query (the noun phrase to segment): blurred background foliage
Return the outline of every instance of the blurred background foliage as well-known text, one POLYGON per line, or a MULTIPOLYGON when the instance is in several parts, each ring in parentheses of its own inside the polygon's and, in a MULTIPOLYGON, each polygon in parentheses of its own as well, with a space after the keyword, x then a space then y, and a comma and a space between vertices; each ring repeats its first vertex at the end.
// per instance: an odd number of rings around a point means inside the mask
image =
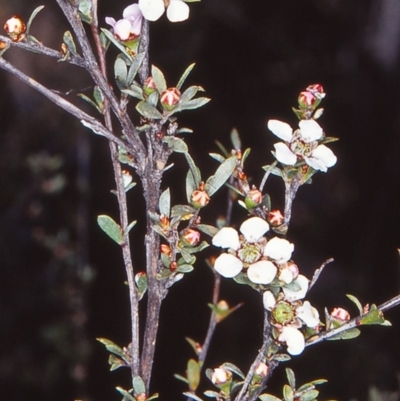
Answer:
MULTIPOLYGON (((316 174, 312 186, 303 187, 299 192, 288 237, 295 245, 294 258, 308 277, 327 257, 335 258, 309 296, 322 315, 324 307, 342 306, 356 313, 344 294, 354 294, 363 302, 381 303, 400 292, 398 248, 400 244, 400 67, 400 3, 396 0, 204 0, 192 4, 190 21, 172 25, 164 18, 151 26, 151 61, 162 69, 172 87, 189 63, 198 63, 187 84, 201 84, 213 101, 201 110, 181 115, 180 124, 194 129, 194 133, 185 137, 205 177, 215 168, 206 153, 216 150, 215 139, 227 145, 231 128, 238 128, 244 147, 252 147, 246 173, 259 183, 263 173, 259 166, 272 162, 270 151, 276 139, 266 128, 266 119, 275 118, 297 124, 290 107, 295 106, 297 94, 309 84, 321 83, 327 92, 321 124, 328 135, 341 138, 331 146, 338 156, 338 164, 326 174, 316 174)), ((8 401, 21 400, 63 401, 78 399, 101 401, 121 399, 114 389, 116 385, 129 386, 129 372, 108 372, 107 353, 94 337, 106 337, 123 346, 129 341, 128 300, 120 251, 96 226, 96 215, 103 213, 117 216, 116 201, 110 191, 114 185, 106 141, 89 133, 76 121, 6 73, 0 72, 0 189, 0 399, 8 401)), ((397 376, 400 370, 399 309, 386 313, 394 328, 366 327, 357 341, 320 343, 289 363, 301 383, 324 376, 330 382, 321 389, 325 399, 399 400, 397 376)), ((178 399, 183 387, 172 378, 173 373, 183 373, 191 351, 183 336, 203 341, 209 314, 206 304, 211 298, 212 275, 200 257, 195 271, 173 287, 163 307, 152 389, 161 393, 161 400, 178 399)), ((221 294, 231 305, 242 301, 246 304, 218 327, 206 366, 215 367, 227 360, 247 369, 262 339, 262 306, 255 292, 224 280, 221 294)), ((70 94, 66 97, 92 112, 75 94, 92 92, 90 78, 78 68, 13 49, 4 57, 50 88, 70 94)), ((0 4, 0 20, 5 22, 10 15, 18 14, 27 19, 35 6, 46 5, 35 21, 31 32, 46 45, 59 49, 63 32, 69 28, 54 0, 12 0, 0 4)), ((177 202, 184 197, 185 162, 174 156, 175 168, 167 172, 164 183, 173 187, 177 202)), ((107 15, 118 18, 127 3, 120 0, 100 1, 100 22, 107 15)), ((143 222, 134 229, 135 267, 143 270, 143 222)), ((225 194, 219 194, 203 216, 203 222, 212 222, 224 209, 225 194)), ((282 207, 283 184, 274 177, 267 186, 275 207, 282 207)), ((138 188, 129 193, 132 219, 141 218, 144 209, 138 188)), ((284 376, 281 368, 269 389, 279 395, 284 376)), ((235 211, 236 222, 246 217, 239 207, 235 211)), ((117 53, 111 48, 108 54, 111 66, 117 53)))

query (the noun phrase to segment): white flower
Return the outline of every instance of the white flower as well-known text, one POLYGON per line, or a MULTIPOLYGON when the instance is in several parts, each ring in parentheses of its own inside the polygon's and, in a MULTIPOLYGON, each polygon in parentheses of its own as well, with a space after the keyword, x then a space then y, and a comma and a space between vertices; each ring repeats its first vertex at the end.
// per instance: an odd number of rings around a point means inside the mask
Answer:
POLYGON ((231 254, 226 253, 222 253, 215 261, 214 265, 214 269, 220 274, 224 277, 229 278, 235 277, 236 275, 240 273, 243 268, 243 263, 235 256, 231 254))
POLYGON ((282 264, 290 260, 292 253, 294 249, 294 245, 285 239, 279 238, 280 237, 275 237, 268 241, 264 249, 264 255, 274 260, 277 264, 282 264))
POLYGON ((189 15, 189 8, 187 4, 181 0, 170 0, 165 3, 169 4, 167 6, 164 4, 164 0, 139 0, 138 4, 141 11, 143 15, 147 20, 151 21, 155 21, 159 19, 162 15, 167 7, 167 18, 172 22, 179 22, 188 19, 189 15))
POLYGON ((282 328, 281 333, 278 338, 278 341, 286 343, 287 347, 287 351, 292 355, 297 355, 301 354, 305 347, 305 340, 303 335, 297 328, 286 326, 282 328))
POLYGON ((221 254, 216 260, 214 264, 215 270, 224 277, 231 278, 240 273, 244 266, 243 261, 250 267, 254 264, 258 265, 251 270, 251 275, 256 281, 252 282, 266 284, 271 282, 276 275, 277 269, 271 262, 260 260, 262 256, 262 251, 257 243, 269 229, 269 224, 259 217, 252 217, 244 222, 239 229, 245 239, 245 243, 241 244, 238 232, 234 229, 229 227, 222 228, 212 239, 212 244, 216 246, 229 249, 236 252, 235 254, 227 253, 221 254), (271 274, 274 273, 273 277, 270 279, 271 274), (269 263, 273 265, 272 269, 269 263), (261 262, 261 265, 256 264, 261 262))
POLYGON ((257 262, 250 265, 247 271, 248 278, 255 284, 268 284, 272 282, 275 277, 277 272, 277 268, 271 261, 261 260, 257 262))
POLYGON ((313 328, 317 327, 320 323, 319 314, 316 308, 312 307, 309 301, 304 301, 302 306, 297 307, 296 309, 296 313, 297 317, 301 319, 308 327, 313 328))
POLYGON ((271 291, 265 291, 263 294, 263 300, 264 308, 271 311, 274 307, 276 303, 276 300, 274 296, 271 291))
POLYGON ((106 23, 112 26, 114 31, 114 35, 120 40, 123 41, 132 40, 139 36, 141 31, 142 19, 143 17, 138 5, 139 4, 132 4, 124 9, 123 14, 123 18, 118 21, 111 17, 106 17, 105 19, 106 23))
POLYGON ((275 150, 275 155, 278 161, 286 165, 295 165, 299 158, 304 159, 307 164, 314 169, 326 172, 328 168, 336 164, 337 159, 333 152, 324 145, 319 145, 318 142, 323 136, 323 131, 319 124, 314 119, 302 120, 299 123, 299 129, 294 132, 288 124, 277 120, 268 120, 268 127, 277 137, 286 141, 274 144, 275 150))
POLYGON ((292 302, 293 301, 299 300, 304 298, 308 290, 309 282, 309 281, 305 276, 301 275, 300 275, 292 282, 299 285, 300 289, 296 291, 283 287, 282 288, 283 291, 285 296, 285 299, 292 302))

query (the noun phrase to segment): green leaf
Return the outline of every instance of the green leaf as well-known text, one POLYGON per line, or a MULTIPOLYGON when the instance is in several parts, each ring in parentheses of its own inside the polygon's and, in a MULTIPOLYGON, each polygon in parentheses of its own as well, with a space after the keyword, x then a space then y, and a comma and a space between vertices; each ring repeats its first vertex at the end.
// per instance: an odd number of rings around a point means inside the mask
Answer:
POLYGON ((360 314, 364 313, 363 312, 363 308, 361 302, 354 296, 350 294, 346 294, 347 297, 355 304, 358 309, 360 314))
POLYGON ((145 384, 143 380, 140 376, 134 376, 132 380, 133 390, 135 396, 137 396, 139 394, 146 393, 146 388, 145 384))
MULTIPOLYGON (((136 225, 137 221, 135 220, 136 221, 132 221, 127 227, 126 231, 128 234, 135 225, 136 225)), ((133 186, 135 186, 134 184, 133 186)), ((127 192, 127 189, 126 190, 127 192)))
POLYGON ((178 380, 179 380, 187 384, 188 384, 188 382, 187 378, 184 377, 184 376, 177 374, 172 375, 178 380))
POLYGON ((159 201, 159 207, 160 213, 164 215, 169 218, 170 217, 171 201, 170 190, 168 187, 161 195, 159 201))
POLYGON ((110 354, 108 360, 108 362, 110 366, 110 371, 114 371, 121 367, 125 367, 129 366, 128 364, 121 359, 117 357, 113 354, 110 354))
POLYGON ((226 158, 221 155, 217 153, 209 153, 209 156, 212 157, 212 158, 220 163, 223 163, 224 162, 226 158))
POLYGON ((127 391, 120 387, 116 387, 117 391, 122 395, 125 397, 123 401, 136 401, 136 399, 127 391))
POLYGON ((176 88, 180 90, 183 84, 190 73, 194 67, 195 65, 195 63, 194 63, 190 65, 189 65, 184 72, 180 78, 177 85, 176 84, 176 88))
POLYGON ((123 358, 125 357, 125 355, 121 347, 120 347, 112 341, 105 338, 96 338, 96 340, 103 344, 109 352, 111 352, 123 358))
POLYGON ((159 93, 156 91, 155 91, 152 93, 145 99, 147 103, 148 103, 155 108, 156 108, 159 100, 159 93))
POLYGON ((191 110, 193 110, 201 107, 208 103, 211 99, 210 98, 200 97, 195 99, 194 99, 184 103, 185 104, 179 105, 179 106, 176 111, 191 110))
POLYGON ((152 64, 151 71, 151 75, 153 78, 153 79, 155 82, 158 93, 160 94, 167 89, 166 81, 164 75, 161 70, 157 67, 153 65, 152 64))
POLYGON ((140 272, 135 275, 135 282, 137 287, 139 298, 139 300, 141 300, 147 290, 148 286, 148 282, 146 273, 142 272, 140 272))
POLYGON ((220 398, 220 394, 218 392, 210 390, 208 390, 203 393, 203 394, 208 397, 213 398, 221 399, 220 398))
POLYGON ((304 394, 300 396, 299 401, 311 401, 316 400, 319 394, 319 391, 314 389, 314 390, 309 391, 304 394))
POLYGON ((136 110, 143 116, 148 119, 157 119, 161 120, 163 117, 161 113, 154 107, 145 101, 141 101, 136 105, 136 110))
POLYGON ((127 77, 127 82, 128 86, 132 84, 133 81, 136 76, 141 65, 145 56, 145 53, 138 53, 134 58, 129 70, 127 77))
POLYGON ((242 146, 239 134, 236 128, 235 128, 231 130, 230 136, 231 142, 234 150, 239 150, 243 147, 242 146))
POLYGON ((241 161, 241 165, 243 166, 251 151, 251 149, 250 148, 246 148, 244 152, 243 153, 241 161))
POLYGON ((101 111, 97 104, 91 99, 89 97, 82 93, 78 93, 77 96, 88 103, 101 113, 101 111))
POLYGON ((208 179, 206 183, 204 188, 208 195, 212 196, 229 178, 232 174, 235 169, 237 160, 234 156, 225 160, 218 168, 215 174, 208 179))
POLYGON ((128 94, 128 95, 137 99, 142 100, 144 99, 143 95, 143 91, 141 87, 139 87, 135 82, 127 89, 122 89, 122 92, 128 94))
POLYGON ((117 81, 118 86, 124 89, 127 85, 127 72, 128 74, 127 65, 125 61, 124 61, 122 57, 117 57, 114 64, 114 75, 117 81))
POLYGON ((218 228, 210 225, 203 224, 199 224, 195 226, 198 230, 210 236, 211 237, 215 236, 216 234, 219 230, 218 228))
POLYGON ((26 25, 26 35, 29 36, 30 29, 33 21, 34 19, 37 15, 45 6, 43 5, 41 6, 39 6, 36 8, 34 10, 30 16, 30 17, 26 25))
POLYGON ((296 388, 296 384, 295 375, 292 369, 288 368, 285 369, 285 370, 288 382, 290 386, 294 389, 296 388))
POLYGON ((179 153, 185 153, 185 155, 188 151, 188 148, 186 144, 182 139, 170 136, 170 137, 165 136, 167 137, 164 137, 164 142, 166 142, 171 150, 174 152, 179 153))
POLYGON ((182 264, 184 265, 179 265, 177 269, 174 271, 181 273, 189 273, 193 271, 194 269, 192 265, 188 264, 182 264))
POLYGON ((262 400, 260 401, 280 401, 282 400, 270 394, 262 394, 260 396, 259 394, 259 398, 262 400))
POLYGON ((290 386, 285 384, 283 388, 283 392, 284 400, 287 401, 294 401, 294 394, 293 390, 290 386))
POLYGON ((352 339, 357 337, 361 334, 360 330, 356 328, 352 328, 352 329, 347 330, 332 337, 328 338, 328 340, 345 340, 352 339))
POLYGON ((234 373, 240 377, 244 380, 245 378, 245 376, 241 370, 235 365, 231 363, 228 362, 224 363, 220 366, 233 373, 234 373))
POLYGON ((194 394, 190 392, 184 392, 183 395, 196 401, 204 401, 201 398, 194 394))
POLYGON ((97 222, 100 228, 112 239, 118 244, 121 245, 124 243, 124 236, 121 228, 110 216, 104 215, 99 215, 97 218, 97 222))
POLYGON ((189 388, 191 391, 195 391, 197 388, 199 384, 200 380, 200 367, 199 363, 195 360, 191 358, 188 362, 187 367, 187 376, 188 380, 189 388))
POLYGON ((204 92, 204 88, 203 88, 200 86, 193 85, 186 89, 182 94, 180 100, 180 105, 182 105, 191 100, 196 95, 198 91, 200 91, 204 92))
POLYGON ((151 397, 146 398, 146 401, 151 401, 155 399, 158 399, 159 397, 159 393, 156 393, 150 396, 151 397))
MULTIPOLYGON (((360 320, 360 324, 363 325, 373 325, 377 324, 380 325, 384 323, 385 321, 383 314, 380 310, 377 309, 373 309, 372 306, 370 311, 364 315, 362 317, 360 320)), ((374 306, 376 307, 377 306, 373 305, 374 306)))
POLYGON ((130 60, 133 61, 132 55, 126 50, 125 46, 122 45, 114 36, 110 31, 104 28, 101 28, 101 30, 107 38, 108 39, 130 60))
POLYGON ((180 251, 182 258, 178 260, 178 265, 184 265, 186 264, 193 265, 196 259, 195 257, 188 252, 182 249, 182 250, 180 251))
POLYGON ((104 109, 104 97, 103 93, 100 88, 96 85, 93 91, 93 96, 98 108, 102 113, 104 109))
POLYGON ((196 210, 192 207, 188 205, 176 205, 172 207, 171 214, 171 218, 181 216, 183 221, 191 218, 195 212, 196 210))
POLYGON ((91 25, 93 23, 92 14, 92 4, 91 0, 80 0, 79 5, 79 12, 81 19, 91 25))
POLYGON ((70 53, 74 54, 72 55, 77 55, 76 46, 72 35, 70 31, 66 31, 63 36, 63 41, 67 47, 70 53))
POLYGON ((199 344, 194 340, 189 337, 185 337, 185 339, 190 345, 196 354, 197 355, 199 354, 199 350, 198 348, 199 344))

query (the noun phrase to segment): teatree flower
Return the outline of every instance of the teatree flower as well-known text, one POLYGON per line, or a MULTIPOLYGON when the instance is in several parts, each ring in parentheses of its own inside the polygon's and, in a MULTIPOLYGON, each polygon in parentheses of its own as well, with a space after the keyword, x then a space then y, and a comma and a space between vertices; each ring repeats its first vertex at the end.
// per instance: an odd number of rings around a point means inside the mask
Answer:
POLYGON ((273 281, 277 272, 277 268, 272 262, 262 259, 263 255, 263 250, 266 240, 262 237, 269 229, 268 223, 264 220, 258 217, 252 217, 241 224, 240 231, 244 238, 240 239, 238 231, 230 227, 224 227, 213 237, 212 241, 213 245, 220 247, 229 249, 229 253, 223 253, 215 260, 214 267, 217 272, 223 276, 229 278, 234 277, 242 271, 244 267, 248 267, 247 272, 249 279, 256 284, 268 284, 273 281))
POLYGON ((298 355, 302 353, 305 347, 305 340, 303 334, 297 329, 293 327, 287 326, 282 328, 281 332, 278 338, 278 341, 286 343, 287 347, 287 351, 292 355, 298 355))
POLYGON ((278 237, 274 237, 268 241, 264 249, 264 255, 275 261, 276 263, 281 264, 286 262, 290 260, 292 253, 294 249, 294 245, 287 240, 278 237))
POLYGON ((278 120, 268 120, 268 127, 272 133, 286 142, 280 142, 275 144, 275 154, 278 161, 286 165, 295 165, 298 161, 298 159, 303 160, 313 169, 326 172, 328 168, 336 164, 337 159, 333 152, 328 147, 317 142, 323 138, 323 130, 315 120, 311 119, 309 120, 301 120, 299 123, 299 129, 294 132, 290 125, 278 120))
POLYGON ((300 287, 298 290, 293 290, 288 288, 282 287, 282 290, 285 296, 285 299, 289 301, 293 301, 300 300, 304 298, 308 290, 309 284, 309 280, 304 276, 300 274, 299 274, 297 278, 292 282, 295 283, 300 287))
POLYGON ((167 18, 172 22, 180 22, 188 19, 189 15, 189 7, 186 3, 181 0, 139 0, 138 4, 141 11, 143 15, 147 20, 151 21, 155 21, 159 19, 162 15, 166 9, 167 18))
POLYGON ((114 35, 121 41, 126 41, 136 39, 140 35, 142 23, 143 16, 138 4, 132 4, 124 9, 123 14, 123 18, 117 21, 111 17, 106 17, 105 19, 106 23, 112 26, 114 31, 114 35))

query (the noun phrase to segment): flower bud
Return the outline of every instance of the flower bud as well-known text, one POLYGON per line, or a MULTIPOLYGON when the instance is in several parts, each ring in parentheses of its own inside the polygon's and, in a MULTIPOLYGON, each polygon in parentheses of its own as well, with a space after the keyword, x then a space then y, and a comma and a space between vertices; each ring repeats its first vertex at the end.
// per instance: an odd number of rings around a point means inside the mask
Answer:
POLYGON ((245 198, 245 202, 246 206, 248 209, 252 209, 258 206, 262 201, 262 193, 255 187, 253 187, 247 194, 245 198))
POLYGON ((169 269, 172 273, 173 272, 178 268, 178 266, 177 262, 174 261, 170 263, 169 269))
POLYGON ((1 41, 0 42, 0 50, 2 50, 6 48, 7 44, 5 42, 1 41))
POLYGON ((309 85, 306 90, 312 93, 316 98, 320 100, 324 98, 326 94, 324 92, 322 85, 318 84, 312 84, 314 85, 309 85))
POLYGON ((160 101, 162 105, 165 110, 170 111, 176 107, 176 106, 179 102, 181 97, 181 93, 180 92, 177 88, 173 87, 174 88, 169 88, 162 92, 160 97, 160 101))
POLYGON ((279 210, 273 210, 269 212, 268 217, 268 222, 273 226, 280 226, 282 223, 283 225, 284 218, 282 214, 279 210))
POLYGON ((190 246, 194 246, 197 245, 200 240, 200 235, 199 231, 192 229, 189 229, 185 230, 181 238, 183 243, 186 245, 190 246))
POLYGON ((350 320, 350 315, 348 311, 342 308, 334 308, 331 313, 331 317, 338 321, 339 322, 345 322, 349 320, 350 320))
POLYGON ((160 248, 161 252, 162 253, 169 257, 173 256, 172 255, 172 251, 170 247, 166 244, 161 244, 160 248))
POLYGON ((227 370, 223 368, 220 367, 215 369, 214 368, 211 378, 212 383, 217 386, 226 384, 226 383, 230 381, 232 377, 232 373, 227 370))
POLYGON ((269 369, 267 365, 265 363, 261 362, 260 362, 255 371, 255 374, 261 378, 263 378, 267 376, 269 369))
POLYGON ((13 42, 18 42, 25 38, 26 26, 21 17, 15 15, 8 19, 3 27, 13 42))
POLYGON ((146 95, 148 96, 154 92, 155 92, 156 88, 156 84, 152 76, 149 76, 145 81, 143 86, 143 90, 146 95))
POLYGON ((146 393, 141 393, 137 394, 135 398, 136 398, 137 401, 146 401, 147 398, 146 393))
POLYGON ((160 224, 163 229, 168 228, 169 228, 170 224, 170 222, 168 218, 168 217, 163 214, 161 214, 160 217, 160 224))
POLYGON ((210 196, 208 194, 204 189, 204 182, 200 183, 199 188, 192 193, 191 198, 191 204, 197 209, 198 209, 202 208, 208 204, 210 200, 210 196))
POLYGON ((304 92, 301 92, 298 98, 298 103, 300 108, 303 109, 308 109, 312 107, 315 103, 317 99, 315 95, 311 92, 307 91, 302 91, 304 92))
POLYGON ((133 178, 129 171, 125 170, 122 170, 122 175, 123 185, 125 189, 131 184, 133 178))

